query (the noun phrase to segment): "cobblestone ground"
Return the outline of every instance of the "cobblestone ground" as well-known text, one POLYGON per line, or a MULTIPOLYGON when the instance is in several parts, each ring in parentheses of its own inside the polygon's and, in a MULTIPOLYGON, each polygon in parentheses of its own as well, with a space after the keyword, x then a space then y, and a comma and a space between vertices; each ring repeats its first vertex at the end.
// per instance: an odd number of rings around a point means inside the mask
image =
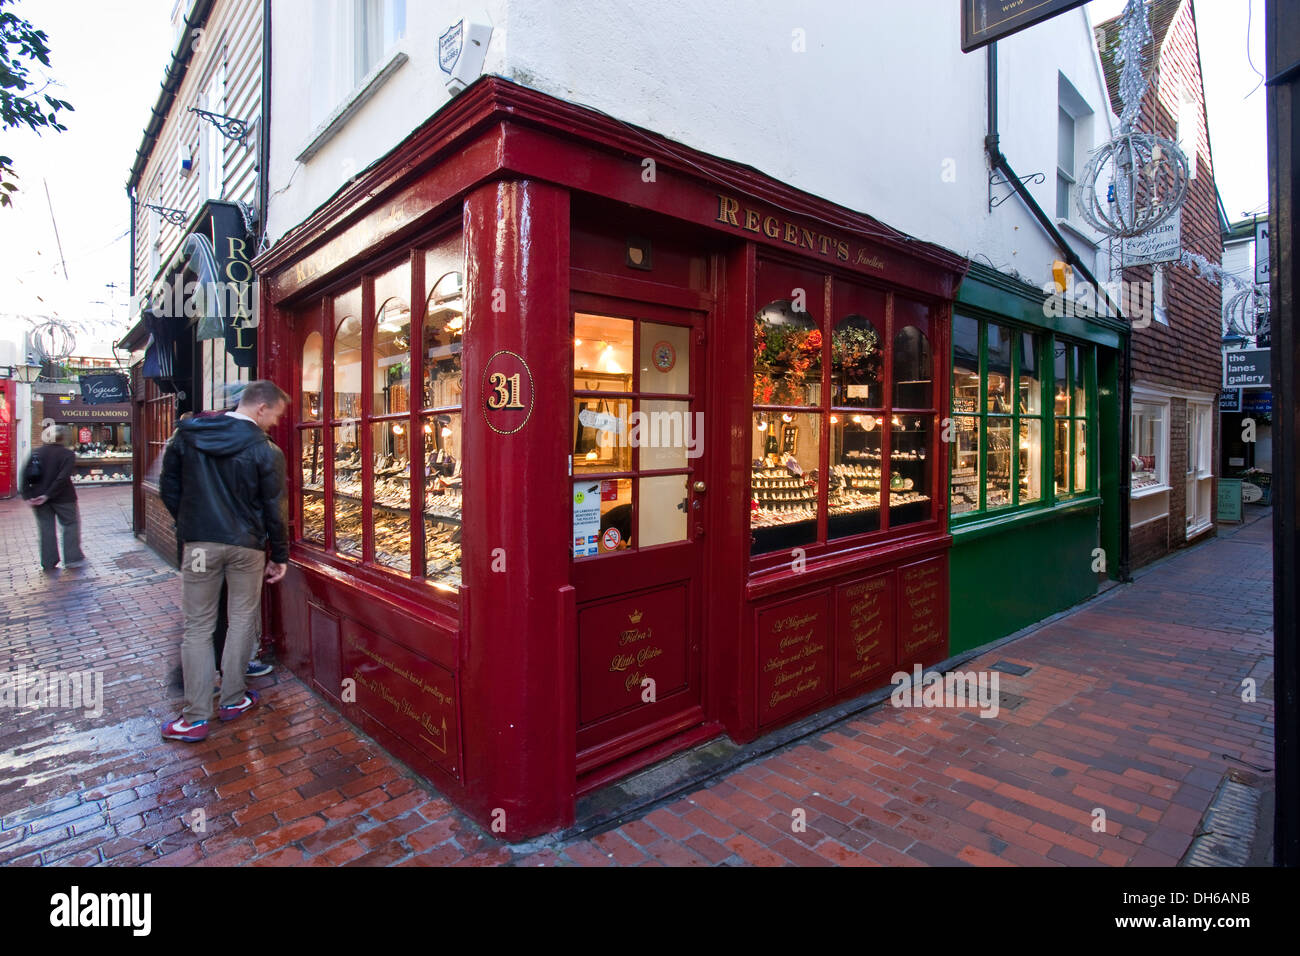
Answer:
POLYGON ((34 520, 21 501, 0 502, 0 572, 9 580, 0 614, 0 674, 99 670, 104 680, 102 713, 48 706, 0 710, 0 865, 423 865, 428 864, 731 865, 1175 865, 1184 856, 1220 781, 1228 772, 1265 777, 1273 764, 1270 523, 1263 519, 1164 562, 1084 608, 962 666, 969 671, 1005 661, 1031 668, 1025 676, 999 675, 1005 702, 996 719, 957 709, 913 710, 879 706, 746 764, 697 790, 594 837, 513 848, 494 840, 283 670, 250 683, 262 692, 262 706, 196 746, 161 741, 158 726, 179 713, 179 578, 129 533, 129 488, 99 488, 80 492, 87 567, 43 576, 38 567, 34 520), (1258 681, 1258 702, 1242 701, 1242 680, 1258 681), (1105 832, 1093 830, 1096 808, 1106 811, 1105 832))

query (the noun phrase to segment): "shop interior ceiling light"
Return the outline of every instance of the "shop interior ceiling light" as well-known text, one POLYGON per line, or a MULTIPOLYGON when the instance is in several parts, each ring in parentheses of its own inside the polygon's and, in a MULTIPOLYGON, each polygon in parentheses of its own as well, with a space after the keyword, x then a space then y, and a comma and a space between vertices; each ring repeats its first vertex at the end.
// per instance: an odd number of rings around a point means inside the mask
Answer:
POLYGON ((1099 148, 1088 162, 1076 187, 1075 202, 1080 215, 1096 230, 1112 238, 1131 238, 1144 234, 1173 215, 1183 205, 1188 191, 1189 175, 1188 160, 1176 143, 1162 137, 1134 131, 1148 84, 1143 72, 1143 48, 1152 38, 1143 0, 1129 0, 1121 19, 1119 45, 1114 60, 1123 64, 1118 88, 1123 105, 1119 134, 1099 148))

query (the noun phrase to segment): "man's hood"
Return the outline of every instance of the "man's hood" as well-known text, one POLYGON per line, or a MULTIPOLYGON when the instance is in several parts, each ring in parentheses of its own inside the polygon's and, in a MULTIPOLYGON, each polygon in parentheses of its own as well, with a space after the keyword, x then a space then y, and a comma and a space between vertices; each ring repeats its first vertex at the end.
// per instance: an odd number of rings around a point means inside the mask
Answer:
POLYGON ((268 440, 261 428, 254 423, 225 414, 211 417, 194 418, 180 423, 179 429, 193 447, 209 455, 223 457, 235 455, 251 445, 268 440))

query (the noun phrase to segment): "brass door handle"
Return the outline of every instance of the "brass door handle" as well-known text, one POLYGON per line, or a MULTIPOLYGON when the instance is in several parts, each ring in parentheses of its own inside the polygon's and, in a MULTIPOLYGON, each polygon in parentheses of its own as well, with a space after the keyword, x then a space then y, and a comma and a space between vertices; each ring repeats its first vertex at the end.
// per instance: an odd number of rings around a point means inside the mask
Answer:
POLYGON ((704 481, 696 481, 693 486, 693 490, 697 493, 702 493, 706 492, 706 485, 704 481))

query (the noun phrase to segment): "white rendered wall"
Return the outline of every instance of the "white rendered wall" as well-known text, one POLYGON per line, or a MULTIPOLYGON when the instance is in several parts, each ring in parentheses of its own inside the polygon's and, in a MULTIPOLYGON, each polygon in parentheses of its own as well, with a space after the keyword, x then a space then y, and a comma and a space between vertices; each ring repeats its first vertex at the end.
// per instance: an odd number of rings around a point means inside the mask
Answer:
MULTIPOLYGON (((1051 279, 1051 263, 1061 255, 1017 197, 988 211, 988 167, 983 147, 986 130, 986 53, 960 53, 958 6, 953 0, 853 3, 842 0, 715 0, 711 2, 620 0, 488 0, 480 14, 495 26, 484 70, 576 104, 587 105, 705 152, 752 166, 785 183, 875 217, 896 228, 1009 271, 1040 287, 1051 279)), ((304 165, 293 160, 311 133, 309 117, 283 104, 308 103, 314 53, 308 23, 313 0, 276 0, 273 15, 274 47, 270 231, 273 241, 304 219, 352 175, 392 148, 448 100, 436 57, 438 35, 468 9, 445 0, 408 0, 405 49, 410 58, 329 144, 304 165)), ((1044 183, 1028 187, 1055 220, 1058 70, 1094 110, 1090 142, 1079 142, 1079 170, 1090 147, 1106 140, 1111 122, 1087 13, 1077 9, 999 43, 1000 145, 1018 174, 1044 173, 1044 183)), ((1076 247, 1104 281, 1108 274, 1092 248, 1077 240, 1076 247)))
POLYGON ((302 164, 295 160, 315 129, 308 106, 312 101, 312 88, 329 62, 334 51, 320 48, 316 20, 321 10, 320 0, 274 0, 272 14, 271 158, 269 172, 268 240, 273 243, 301 222, 351 178, 392 149, 450 100, 437 59, 439 36, 461 17, 494 25, 484 69, 488 73, 501 72, 505 40, 506 0, 466 4, 448 0, 406 0, 405 38, 396 45, 409 58, 314 156, 302 164))

